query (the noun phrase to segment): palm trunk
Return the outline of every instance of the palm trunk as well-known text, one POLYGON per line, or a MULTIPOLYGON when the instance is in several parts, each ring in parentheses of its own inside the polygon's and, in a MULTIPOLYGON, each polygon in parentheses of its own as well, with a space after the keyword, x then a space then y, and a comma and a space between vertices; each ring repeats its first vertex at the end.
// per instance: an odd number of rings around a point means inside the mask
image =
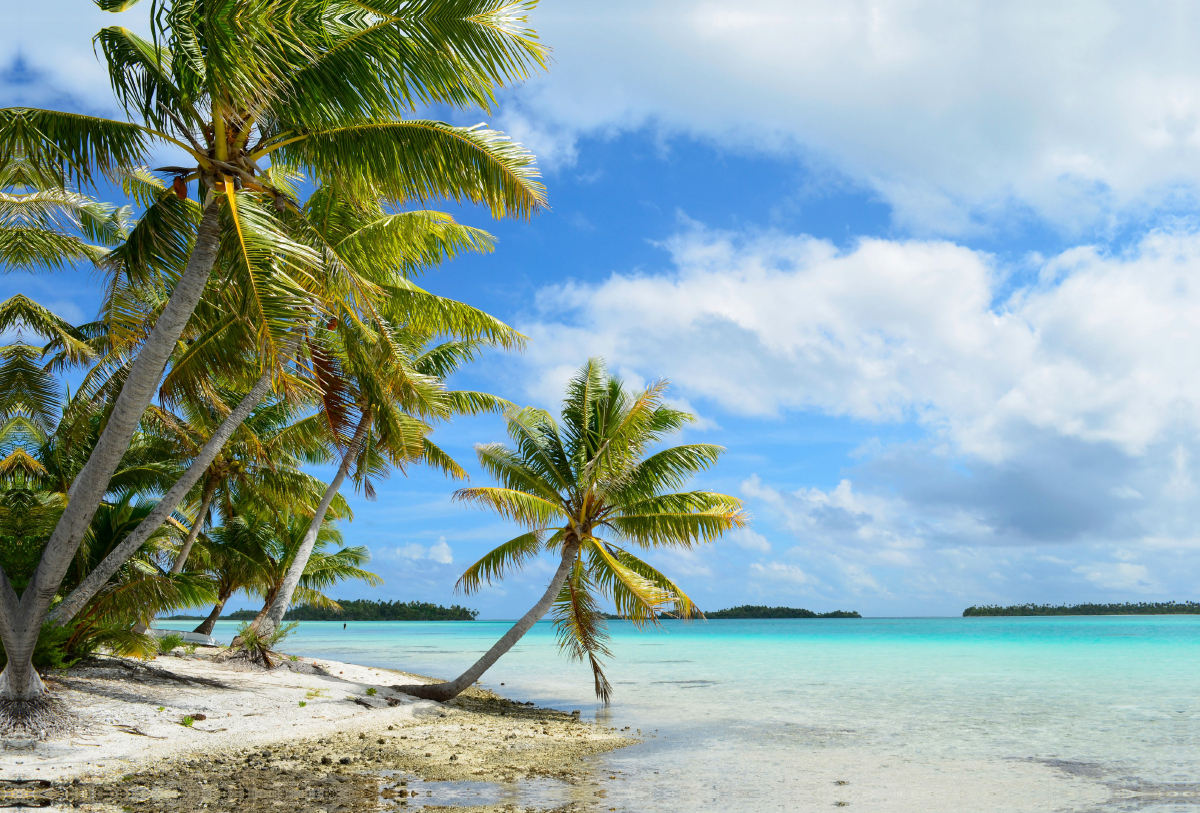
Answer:
POLYGON ((304 538, 265 616, 253 627, 260 637, 270 636, 280 625, 306 568, 329 506, 336 495, 362 445, 370 425, 369 413, 363 413, 353 437, 343 457, 336 474, 324 493, 304 538))
POLYGON ((268 614, 273 601, 277 593, 272 592, 267 598, 259 612, 251 622, 249 628, 257 631, 268 614))
MULTIPOLYGON (((179 551, 170 571, 170 575, 178 575, 182 570, 202 526, 217 487, 217 483, 215 479, 205 486, 200 506, 195 520, 179 551)), ((140 634, 146 633, 149 627, 147 622, 139 621, 133 628, 133 632, 140 634)))
POLYGON ((213 628, 230 596, 232 595, 232 590, 228 593, 223 593, 218 597, 218 601, 209 615, 203 622, 195 628, 193 632, 206 635, 211 635, 213 628))
POLYGON ((195 521, 178 553, 170 571, 171 576, 180 574, 203 525, 210 506, 215 494, 218 482, 215 477, 205 488, 195 521))
POLYGON ((219 244, 219 206, 213 201, 205 209, 198 228, 196 242, 185 269, 132 366, 93 451, 68 491, 69 502, 46 545, 35 573, 16 606, 5 600, 1 608, 9 616, 0 627, 8 662, 0 678, 0 699, 15 701, 35 701, 46 692, 32 665, 31 658, 47 611, 120 462, 130 444, 142 416, 156 392, 168 359, 201 297, 215 263, 219 244))
POLYGON ((513 647, 548 611, 560 593, 573 565, 580 546, 575 543, 564 545, 561 562, 545 593, 536 605, 517 621, 511 629, 464 673, 452 681, 435 684, 413 684, 392 686, 394 690, 418 697, 441 701, 451 700, 474 683, 503 655, 513 647))
MULTIPOLYGON (((50 621, 57 626, 65 625, 107 582, 112 576, 161 526, 200 479, 235 431, 269 392, 272 382, 271 371, 263 374, 255 385, 212 435, 180 479, 175 483, 150 514, 118 545, 105 558, 50 615, 50 621)), ((202 514, 192 530, 197 533, 202 521, 202 514)), ((176 564, 183 566, 177 557, 176 564)))

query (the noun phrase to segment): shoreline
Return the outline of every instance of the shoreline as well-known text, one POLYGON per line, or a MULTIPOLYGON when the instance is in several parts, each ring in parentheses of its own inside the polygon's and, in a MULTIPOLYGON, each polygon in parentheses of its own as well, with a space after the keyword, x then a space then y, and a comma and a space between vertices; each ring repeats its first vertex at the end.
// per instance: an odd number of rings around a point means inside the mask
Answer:
POLYGON ((329 660, 294 657, 272 671, 250 671, 211 661, 210 649, 204 654, 160 656, 147 664, 112 657, 76 666, 46 680, 55 697, 80 719, 73 736, 37 742, 30 751, 8 741, 0 755, 0 781, 44 780, 73 788, 76 794, 114 784, 147 789, 176 805, 214 788, 247 786, 247 770, 259 778, 296 776, 345 792, 407 793, 406 782, 458 782, 511 784, 530 779, 552 780, 565 786, 579 785, 590 772, 584 760, 640 741, 563 711, 534 707, 473 687, 449 703, 418 699, 392 690, 394 684, 435 681, 420 675, 329 660))

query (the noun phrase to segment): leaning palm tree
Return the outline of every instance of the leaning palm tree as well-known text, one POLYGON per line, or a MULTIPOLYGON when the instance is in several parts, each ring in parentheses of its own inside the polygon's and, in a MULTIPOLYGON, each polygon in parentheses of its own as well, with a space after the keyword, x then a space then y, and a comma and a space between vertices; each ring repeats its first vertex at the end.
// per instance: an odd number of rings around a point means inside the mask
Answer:
POLYGON ((252 631, 237 642, 250 660, 271 666, 270 650, 282 625, 275 624, 264 630, 261 623, 280 596, 288 574, 302 549, 307 554, 299 582, 289 596, 289 604, 304 604, 335 609, 339 606, 324 592, 344 581, 359 580, 374 588, 384 583, 379 576, 362 568, 370 559, 369 551, 363 546, 345 546, 340 532, 333 525, 337 517, 327 515, 310 550, 305 550, 312 518, 302 513, 285 511, 274 515, 269 522, 272 532, 258 579, 247 590, 263 599, 262 609, 246 628, 252 631), (337 551, 326 550, 332 544, 341 545, 337 551))
POLYGON ((473 683, 553 607, 560 645, 573 658, 590 660, 598 697, 607 702, 611 690, 598 657, 610 654, 598 597, 612 600, 619 614, 639 625, 658 622, 658 613, 670 604, 673 614, 686 619, 699 614, 693 603, 673 581, 618 543, 624 542, 647 550, 668 547, 690 549, 746 522, 741 502, 734 497, 706 491, 675 492, 694 474, 715 464, 723 448, 706 444, 682 445, 647 454, 662 438, 695 419, 692 415, 669 407, 661 400, 667 384, 663 380, 635 395, 607 373, 602 360, 592 359, 572 378, 562 410, 562 426, 546 411, 530 408, 507 413, 507 425, 516 448, 497 443, 476 446, 480 465, 500 481, 501 486, 460 489, 455 498, 487 508, 529 529, 486 555, 466 571, 456 586, 469 594, 546 551, 558 557, 560 564, 540 600, 486 653, 457 679, 439 684, 397 686, 405 693, 436 700, 452 699, 473 683))
MULTIPOLYGON (((45 547, 31 583, 19 597, 0 575, 0 637, 11 657, 0 677, 0 698, 32 708, 46 693, 30 662, 42 623, 112 475, 156 392, 176 344, 204 292, 224 244, 240 257, 256 292, 266 295, 304 264, 279 262, 284 240, 275 225, 276 214, 297 207, 288 191, 264 179, 263 163, 294 165, 314 180, 337 182, 364 196, 382 195, 397 205, 441 196, 486 204, 498 215, 529 215, 544 202, 531 155, 496 132, 401 117, 421 103, 490 107, 495 89, 544 64, 545 50, 523 26, 522 7, 503 0, 401 3, 392 11, 384 3, 293 0, 268 4, 215 0, 155 4, 155 41, 143 40, 122 27, 109 27, 97 35, 118 99, 137 123, 25 108, 0 109, 0 172, 17 159, 66 186, 89 184, 145 163, 155 148, 179 149, 184 166, 163 168, 174 180, 148 207, 141 221, 152 221, 189 197, 188 182, 196 182, 199 205, 185 206, 173 230, 178 262, 165 269, 154 251, 147 254, 170 295, 133 358, 94 450, 72 487, 72 495, 45 547)), ((262 311, 261 366, 271 370, 291 345, 293 323, 282 306, 262 311)), ((100 0, 101 8, 120 12, 137 0, 100 0)))

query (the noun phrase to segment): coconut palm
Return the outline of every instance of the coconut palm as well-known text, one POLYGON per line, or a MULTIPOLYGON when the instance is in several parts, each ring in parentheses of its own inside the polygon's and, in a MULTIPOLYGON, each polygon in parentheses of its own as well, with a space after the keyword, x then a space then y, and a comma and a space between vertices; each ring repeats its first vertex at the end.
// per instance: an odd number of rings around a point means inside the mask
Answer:
MULTIPOLYGON (((241 589, 264 599, 264 612, 277 594, 283 578, 306 534, 310 518, 305 514, 286 511, 278 513, 250 498, 233 507, 236 513, 223 525, 204 535, 196 551, 197 566, 211 573, 217 585, 217 601, 210 615, 195 631, 208 635, 229 598, 241 589)), ((373 586, 381 583, 380 577, 361 568, 370 558, 364 547, 342 545, 342 536, 331 524, 339 517, 334 513, 320 530, 313 554, 296 593, 297 601, 325 606, 333 604, 324 592, 336 584, 351 579, 362 580, 373 586), (342 546, 336 551, 325 550, 333 544, 342 546)))
POLYGON ((455 697, 474 682, 553 607, 560 646, 572 657, 590 661, 597 695, 607 703, 611 688, 602 672, 600 656, 608 654, 600 597, 613 601, 619 614, 639 625, 658 623, 658 613, 669 605, 676 616, 689 619, 698 613, 693 603, 675 583, 619 543, 647 549, 667 548, 690 549, 746 522, 739 499, 707 491, 674 492, 695 474, 714 465, 723 449, 709 444, 682 445, 648 453, 662 438, 694 420, 692 415, 669 407, 661 399, 667 383, 660 381, 640 393, 630 393, 619 380, 608 375, 601 359, 591 359, 571 380, 561 414, 562 426, 547 412, 532 407, 509 412, 505 417, 515 448, 496 443, 476 446, 480 465, 501 482, 499 487, 470 487, 456 492, 456 499, 490 509, 528 530, 490 552, 464 572, 457 585, 469 594, 547 551, 560 561, 541 599, 485 654, 461 676, 446 683, 398 686, 399 691, 441 701, 455 697))
POLYGON ((502 323, 474 308, 423 291, 410 280, 411 273, 461 249, 490 249, 492 239, 484 232, 464 229, 438 213, 391 213, 379 199, 370 203, 345 197, 338 189, 324 188, 314 194, 305 208, 307 237, 322 254, 331 276, 345 266, 386 293, 384 301, 360 303, 348 296, 338 299, 339 310, 325 328, 315 330, 309 347, 322 394, 321 411, 338 443, 341 461, 313 518, 309 533, 269 611, 252 624, 253 631, 267 637, 282 622, 323 519, 325 501, 337 494, 353 465, 367 497, 373 496, 370 478, 418 461, 434 465, 454 477, 464 476, 462 470, 426 437, 432 428, 427 422, 502 408, 508 403, 482 393, 447 391, 441 380, 474 358, 481 346, 519 347, 525 338, 502 323), (434 347, 427 346, 438 337, 454 337, 434 347))
MULTIPOLYGON (((427 211, 406 213, 387 212, 379 202, 361 203, 322 188, 312 195, 305 207, 306 218, 284 218, 288 227, 300 235, 313 255, 323 259, 292 298, 312 301, 312 311, 334 314, 335 319, 377 318, 380 306, 414 326, 434 324, 465 334, 490 336, 507 345, 511 330, 486 315, 422 291, 406 279, 411 272, 438 264, 468 250, 490 250, 493 241, 486 232, 457 224, 445 214, 427 211), (371 300, 378 295, 386 298, 378 306, 371 300)), ((318 389, 291 375, 286 367, 264 371, 232 412, 217 382, 226 381, 241 368, 253 369, 263 315, 255 306, 262 298, 246 296, 253 284, 211 286, 198 306, 159 392, 163 404, 182 402, 194 413, 224 416, 202 445, 190 444, 190 466, 164 496, 143 527, 136 530, 81 585, 49 614, 52 624, 63 625, 203 480, 212 486, 211 471, 221 469, 221 449, 274 383, 294 397, 298 391, 318 389)), ((99 399, 107 385, 124 366, 124 351, 143 341, 154 316, 166 303, 169 293, 151 286, 114 284, 104 304, 108 356, 100 360, 85 383, 99 399)), ((137 267, 141 223, 113 253, 113 264, 137 267)), ((135 172, 126 176, 126 186, 134 194, 153 199, 157 182, 135 172)), ((178 564, 181 568, 194 537, 185 541, 178 564)), ((200 486, 200 501, 213 497, 210 489, 200 486)), ((223 262, 238 266, 237 252, 223 262)), ((299 344, 295 340, 285 356, 291 356, 299 344)))
MULTIPOLYGON (((156 649, 154 641, 144 635, 145 629, 129 630, 135 619, 171 610, 209 603, 214 597, 214 583, 203 574, 171 574, 155 563, 164 551, 174 549, 182 529, 171 523, 159 529, 107 582, 72 620, 64 649, 69 655, 78 656, 101 646, 119 654, 152 654, 156 649)), ((101 504, 64 583, 67 590, 80 580, 135 528, 139 526, 153 507, 153 501, 136 500, 132 494, 113 502, 101 504)))
MULTIPOLYGON (((291 602, 336 609, 336 604, 324 592, 345 580, 360 580, 373 587, 384 583, 380 577, 361 568, 371 559, 368 550, 362 546, 345 547, 341 533, 330 523, 337 517, 328 515, 308 553, 301 577, 292 594, 291 602), (331 543, 341 546, 335 551, 325 550, 331 543)), ((254 637, 257 651, 249 650, 252 659, 262 660, 269 666, 269 643, 274 637, 279 625, 266 629, 261 626, 262 621, 279 597, 289 571, 295 564, 297 555, 304 547, 311 524, 311 516, 288 511, 276 515, 271 522, 273 533, 259 578, 250 589, 263 600, 262 608, 249 627, 257 633, 254 637)))
MULTIPOLYGON (((8 584, 0 584, 0 635, 11 658, 0 678, 0 698, 32 703, 45 693, 29 662, 42 622, 93 515, 155 392, 178 340, 206 288, 224 244, 240 261, 260 316, 262 368, 274 368, 292 340, 292 323, 273 287, 301 274, 306 260, 274 224, 276 212, 295 206, 286 190, 264 178, 259 162, 293 165, 315 180, 335 182, 371 198, 382 195, 398 204, 440 196, 486 203, 496 215, 528 215, 543 202, 530 155, 494 131, 400 118, 419 101, 487 107, 495 88, 542 64, 544 53, 509 3, 484 0, 401 4, 396 11, 369 3, 296 0, 267 4, 219 0, 200 5, 180 2, 156 8, 154 43, 116 26, 97 35, 118 98, 137 124, 25 107, 0 111, 0 172, 17 159, 63 184, 86 184, 144 163, 151 150, 169 145, 183 152, 185 166, 166 168, 174 182, 142 216, 152 221, 188 195, 188 181, 197 181, 200 213, 181 268, 164 268, 155 254, 146 266, 126 268, 126 273, 157 272, 170 295, 130 365, 94 450, 72 486, 72 495, 47 543, 30 585, 19 598, 8 584)), ((122 11, 137 0, 100 0, 103 8, 122 11)))

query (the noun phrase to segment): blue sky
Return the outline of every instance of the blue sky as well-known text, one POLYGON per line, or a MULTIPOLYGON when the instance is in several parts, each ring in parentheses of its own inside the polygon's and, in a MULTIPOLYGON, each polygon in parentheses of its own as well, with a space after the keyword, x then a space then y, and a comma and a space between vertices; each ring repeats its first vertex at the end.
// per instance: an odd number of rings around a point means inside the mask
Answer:
MULTIPOLYGON (((1200 178, 1200 14, 1185 4, 1084 3, 680 1, 585 3, 545 0, 530 18, 555 53, 551 71, 506 94, 492 121, 538 153, 553 208, 530 222, 492 222, 480 211, 449 209, 500 237, 496 253, 457 261, 423 279, 427 287, 485 309, 525 331, 533 341, 521 357, 490 356, 454 383, 551 408, 569 372, 595 353, 632 382, 671 378, 672 396, 702 418, 684 437, 727 446, 723 464, 696 484, 741 496, 754 516, 753 528, 690 556, 655 554, 705 608, 764 603, 889 615, 955 615, 971 603, 1179 600, 1200 598, 1195 477, 1200 246, 1196 204, 1200 178)), ((547 562, 467 600, 451 593, 455 576, 484 550, 516 533, 503 523, 451 503, 452 484, 418 470, 383 484, 374 503, 356 497, 347 539, 370 546, 386 583, 371 596, 467 603, 491 618, 518 615, 550 572, 547 562)), ((113 113, 89 36, 113 20, 82 0, 52 0, 24 8, 0 38, 0 101, 113 113)), ((95 290, 86 275, 0 278, 1 294, 25 290, 71 319, 91 315, 95 290)), ((466 463, 473 443, 503 438, 500 420, 480 417, 438 431, 439 441, 466 463)), ((119 21, 137 29, 147 10, 139 5, 119 21)), ((483 114, 442 111, 457 123, 475 123, 483 114)))

